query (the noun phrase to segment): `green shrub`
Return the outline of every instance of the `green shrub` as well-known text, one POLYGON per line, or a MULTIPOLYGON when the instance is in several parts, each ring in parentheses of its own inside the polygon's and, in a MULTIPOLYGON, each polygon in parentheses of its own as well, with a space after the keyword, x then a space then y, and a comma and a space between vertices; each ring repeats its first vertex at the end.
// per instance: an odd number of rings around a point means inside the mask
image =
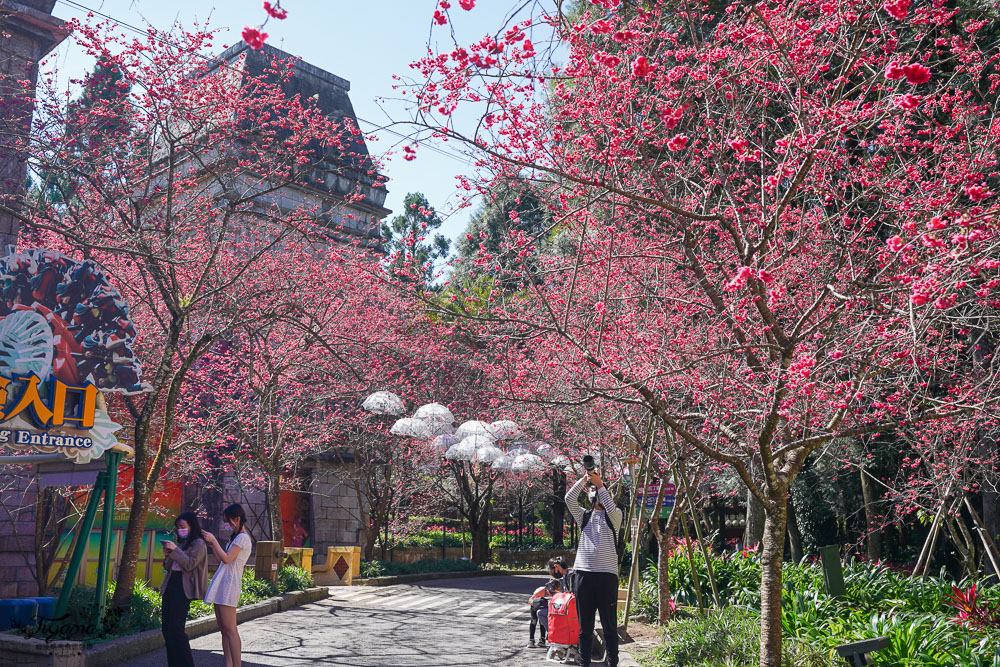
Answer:
POLYGON ((642 572, 636 592, 633 599, 631 610, 631 615, 643 615, 652 620, 658 619, 659 613, 658 569, 656 564, 651 564, 642 572))
POLYGON ((278 571, 278 584, 277 588, 281 592, 298 591, 313 587, 314 581, 311 573, 297 566, 287 566, 278 571))
POLYGON ((261 602, 277 595, 278 591, 275 586, 268 581, 264 580, 256 580, 253 570, 245 570, 242 579, 242 590, 238 606, 242 606, 261 602))
MULTIPOLYGON (((422 529, 403 536, 390 538, 389 545, 396 548, 441 548, 442 534, 440 530, 432 530, 422 529)), ((455 532, 446 532, 444 538, 446 547, 463 547, 463 533, 455 532)), ((471 536, 467 531, 464 535, 466 545, 471 542, 471 536)))
POLYGON ((493 535, 490 539, 490 549, 499 549, 529 551, 548 550, 553 548, 553 539, 547 535, 523 536, 520 546, 517 545, 516 537, 512 535, 493 535))
MULTIPOLYGON (((719 611, 703 615, 693 610, 681 610, 665 631, 663 645, 643 662, 650 667, 756 667, 759 663, 759 641, 760 625, 759 616, 756 611, 740 607, 727 607, 719 611)), ((841 665, 834 656, 814 649, 794 640, 784 642, 782 663, 791 667, 832 667, 841 665)))
POLYGON ((201 600, 192 600, 189 609, 187 616, 188 620, 192 619, 199 618, 211 615, 214 613, 213 605, 207 603, 201 600))
MULTIPOLYGON (((97 613, 95 595, 96 591, 94 587, 78 586, 74 587, 67 606, 67 617, 59 631, 52 627, 26 629, 25 634, 44 638, 65 639, 66 628, 72 629, 73 638, 84 640, 88 643, 116 638, 159 627, 162 601, 159 591, 152 588, 144 581, 137 581, 134 586, 130 604, 120 609, 106 608, 100 633, 95 633, 97 613)), ((113 596, 115 587, 113 582, 108 585, 107 599, 109 603, 113 596)))
MULTIPOLYGON (((786 650, 795 656, 795 665, 823 664, 838 644, 881 636, 890 637, 889 648, 874 655, 875 665, 917 667, 993 665, 993 651, 1000 643, 1000 631, 975 632, 955 622, 946 601, 954 584, 943 571, 938 576, 911 581, 904 574, 877 563, 850 560, 844 564, 846 595, 842 600, 826 595, 821 566, 813 562, 783 564, 782 621, 786 650)), ((714 609, 711 616, 729 618, 730 624, 718 629, 711 619, 679 620, 668 625, 671 643, 696 665, 741 665, 742 632, 754 618, 740 620, 727 617, 731 608, 760 609, 760 563, 758 555, 738 553, 711 559, 724 609, 720 615, 714 609), (689 625, 705 635, 700 643, 684 632, 689 625), (713 657, 725 649, 728 658, 713 657)), ((682 549, 669 558, 671 591, 679 605, 695 606, 696 600, 690 565, 682 549)), ((655 566, 643 571, 635 606, 638 613, 655 613, 658 604, 655 566)), ((710 602, 710 586, 703 557, 696 551, 694 565, 706 602, 710 602)), ((981 587, 984 603, 1000 602, 1000 589, 994 586, 981 587)), ((657 655, 655 664, 672 664, 675 654, 664 648, 657 655)))

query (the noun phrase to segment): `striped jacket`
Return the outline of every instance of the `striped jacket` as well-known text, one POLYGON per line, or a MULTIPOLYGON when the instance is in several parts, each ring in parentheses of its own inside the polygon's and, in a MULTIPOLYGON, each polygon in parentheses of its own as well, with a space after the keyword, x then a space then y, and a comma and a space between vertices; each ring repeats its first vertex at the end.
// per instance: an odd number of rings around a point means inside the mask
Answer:
MULTIPOLYGON (((615 504, 607 488, 602 486, 598 491, 599 502, 603 505, 605 511, 594 511, 580 535, 574 567, 577 571, 612 573, 618 575, 618 560, 615 542, 615 532, 620 531, 623 518, 622 512, 615 504)), ((582 477, 568 491, 565 498, 567 507, 578 524, 583 520, 584 510, 579 503, 579 498, 587 479, 582 477)))

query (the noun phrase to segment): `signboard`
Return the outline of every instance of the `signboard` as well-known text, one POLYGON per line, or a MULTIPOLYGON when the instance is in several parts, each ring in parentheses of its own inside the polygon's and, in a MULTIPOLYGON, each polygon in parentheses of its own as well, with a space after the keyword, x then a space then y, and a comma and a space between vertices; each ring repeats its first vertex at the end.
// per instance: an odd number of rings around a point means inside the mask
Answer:
MULTIPOLYGON (((660 491, 660 482, 649 483, 645 490, 637 489, 635 497, 636 509, 643 514, 652 513, 655 508, 657 499, 660 491)), ((676 490, 674 483, 667 481, 667 487, 665 491, 661 508, 660 518, 669 518, 670 510, 674 507, 676 490)))
POLYGON ((127 306, 118 291, 110 285, 102 268, 92 261, 78 261, 55 251, 34 249, 16 252, 12 249, 0 259, 0 440, 2 446, 64 455, 81 463, 97 458, 118 441, 114 435, 121 427, 110 419, 100 393, 105 391, 134 394, 149 390, 140 380, 140 366, 131 349, 136 334, 127 306))

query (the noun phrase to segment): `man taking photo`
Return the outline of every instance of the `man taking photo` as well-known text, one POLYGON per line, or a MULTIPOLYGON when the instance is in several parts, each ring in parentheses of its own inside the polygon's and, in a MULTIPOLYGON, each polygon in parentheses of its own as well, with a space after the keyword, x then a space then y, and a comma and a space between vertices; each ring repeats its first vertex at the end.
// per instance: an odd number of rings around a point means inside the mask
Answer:
POLYGON ((588 667, 591 663, 593 635, 595 623, 595 612, 599 614, 606 644, 608 667, 618 667, 617 607, 618 585, 618 558, 616 544, 623 518, 621 510, 617 507, 596 470, 591 470, 568 490, 565 500, 567 507, 580 527, 579 541, 573 570, 575 574, 575 594, 580 623, 579 650, 581 665, 588 667), (579 497, 586 487, 592 511, 587 512, 579 505, 579 497))

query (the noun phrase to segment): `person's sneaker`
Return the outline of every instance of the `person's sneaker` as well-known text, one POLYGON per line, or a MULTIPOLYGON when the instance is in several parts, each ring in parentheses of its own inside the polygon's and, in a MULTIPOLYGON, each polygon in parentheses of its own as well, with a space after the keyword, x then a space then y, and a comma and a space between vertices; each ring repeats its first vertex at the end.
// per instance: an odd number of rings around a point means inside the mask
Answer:
POLYGON ((529 640, 529 643, 527 644, 527 648, 536 648, 536 644, 534 640, 529 640))
POLYGON ((545 640, 543 639, 538 642, 537 647, 540 648, 546 648, 547 645, 545 640))

